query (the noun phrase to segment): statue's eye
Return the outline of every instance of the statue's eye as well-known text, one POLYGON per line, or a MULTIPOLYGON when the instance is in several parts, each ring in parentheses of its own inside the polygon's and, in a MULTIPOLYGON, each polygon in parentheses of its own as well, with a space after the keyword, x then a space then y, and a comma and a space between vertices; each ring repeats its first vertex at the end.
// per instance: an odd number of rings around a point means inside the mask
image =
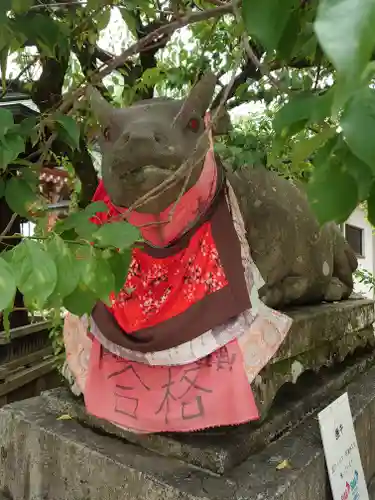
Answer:
POLYGON ((102 132, 104 139, 108 141, 110 140, 110 128, 108 127, 106 128, 104 128, 102 132))
POLYGON ((188 127, 189 129, 194 132, 198 132, 200 128, 200 121, 196 118, 192 118, 189 120, 188 127))

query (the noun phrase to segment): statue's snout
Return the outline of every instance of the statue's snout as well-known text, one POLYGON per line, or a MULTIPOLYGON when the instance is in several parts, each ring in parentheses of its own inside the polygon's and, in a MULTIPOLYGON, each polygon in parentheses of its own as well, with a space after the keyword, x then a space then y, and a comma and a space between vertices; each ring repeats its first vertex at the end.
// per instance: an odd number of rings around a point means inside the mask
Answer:
POLYGON ((121 138, 121 145, 126 148, 129 153, 134 154, 138 156, 142 153, 148 152, 157 148, 161 141, 156 132, 148 130, 138 130, 124 133, 121 138))

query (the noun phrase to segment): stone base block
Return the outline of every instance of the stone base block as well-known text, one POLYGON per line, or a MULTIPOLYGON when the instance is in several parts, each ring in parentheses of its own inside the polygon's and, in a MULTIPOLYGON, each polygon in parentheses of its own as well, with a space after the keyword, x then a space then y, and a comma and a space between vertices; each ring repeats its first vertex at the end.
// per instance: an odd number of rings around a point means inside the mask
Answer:
POLYGON ((368 345, 375 346, 375 341, 373 324, 375 320, 374 301, 360 298, 341 302, 300 307, 284 311, 294 320, 291 329, 276 355, 272 360, 259 374, 253 383, 253 390, 263 419, 265 418, 279 389, 287 382, 295 383, 304 372, 312 370, 317 372, 324 366, 331 366, 345 359, 347 355, 355 351, 358 347, 368 345))
POLYGON ((220 475, 225 474, 252 454, 257 452, 300 423, 312 413, 323 406, 331 394, 348 384, 355 376, 369 368, 375 361, 375 352, 367 348, 361 356, 351 356, 339 369, 323 369, 317 377, 307 373, 295 384, 288 384, 280 393, 266 420, 260 425, 252 423, 234 427, 218 428, 193 433, 137 435, 123 430, 107 422, 88 415, 81 398, 75 398, 66 388, 50 391, 43 394, 47 410, 51 413, 59 415, 69 415, 85 425, 102 433, 115 436, 163 456, 173 457, 220 475))
MULTIPOLYGON (((6 406, 0 410, 0 492, 9 500, 155 500, 159 499, 188 500, 324 500, 331 499, 315 408, 324 406, 343 392, 339 387, 357 374, 347 388, 355 421, 357 436, 366 476, 369 481, 375 474, 375 353, 367 353, 351 362, 339 373, 335 370, 328 371, 321 385, 329 388, 318 397, 318 383, 305 399, 313 409, 294 422, 295 427, 276 434, 276 428, 266 447, 251 454, 245 438, 252 432, 246 425, 235 429, 239 433, 236 439, 227 434, 185 436, 185 441, 176 436, 133 437, 132 443, 129 435, 115 436, 106 423, 95 421, 84 415, 83 405, 60 390, 52 391, 36 398, 6 406), (277 470, 277 465, 287 458, 291 465, 290 469, 277 470), (235 459, 236 450, 241 459, 235 459)), ((269 431, 285 409, 285 402, 274 415, 268 422, 269 431)), ((291 406, 298 414, 298 399, 291 406)))
POLYGON ((137 436, 86 414, 82 400, 75 398, 65 389, 56 389, 32 399, 6 406, 0 410, 0 495, 9 500, 156 500, 161 498, 168 500, 331 500, 316 414, 321 408, 340 395, 347 385, 355 421, 360 450, 368 482, 375 475, 375 360, 373 323, 375 318, 373 301, 359 299, 339 303, 300 308, 288 312, 294 319, 293 327, 277 355, 255 380, 253 386, 263 417, 260 423, 187 434, 137 436), (277 470, 277 465, 287 458, 292 468, 277 470))

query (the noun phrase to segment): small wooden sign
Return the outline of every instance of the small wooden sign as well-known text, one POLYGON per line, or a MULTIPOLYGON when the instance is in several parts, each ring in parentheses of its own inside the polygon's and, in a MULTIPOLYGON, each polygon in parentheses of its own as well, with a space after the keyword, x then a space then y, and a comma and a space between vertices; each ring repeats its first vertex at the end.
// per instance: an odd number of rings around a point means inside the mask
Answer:
POLYGON ((358 447, 348 396, 349 394, 345 393, 333 402, 318 414, 320 428, 323 444, 328 472, 333 496, 333 500, 369 500, 368 492, 358 447))

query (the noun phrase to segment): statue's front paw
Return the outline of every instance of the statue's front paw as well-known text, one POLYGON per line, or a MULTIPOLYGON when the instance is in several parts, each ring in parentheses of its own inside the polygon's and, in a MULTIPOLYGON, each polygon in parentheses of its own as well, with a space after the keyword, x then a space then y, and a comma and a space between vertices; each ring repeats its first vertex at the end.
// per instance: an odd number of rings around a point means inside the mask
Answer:
POLYGON ((345 284, 341 282, 339 278, 333 277, 332 278, 326 290, 324 298, 325 301, 330 302, 341 301, 339 300, 347 299, 350 295, 350 289, 345 284))
POLYGON ((264 285, 259 291, 259 296, 263 303, 267 306, 271 308, 276 308, 281 304, 282 300, 282 294, 279 288, 277 287, 269 287, 268 285, 264 285))
POLYGON ((260 298, 266 305, 272 308, 278 308, 298 303, 301 303, 308 298, 309 281, 307 277, 301 276, 290 276, 285 278, 280 282, 272 287, 265 285, 260 291, 260 298))

